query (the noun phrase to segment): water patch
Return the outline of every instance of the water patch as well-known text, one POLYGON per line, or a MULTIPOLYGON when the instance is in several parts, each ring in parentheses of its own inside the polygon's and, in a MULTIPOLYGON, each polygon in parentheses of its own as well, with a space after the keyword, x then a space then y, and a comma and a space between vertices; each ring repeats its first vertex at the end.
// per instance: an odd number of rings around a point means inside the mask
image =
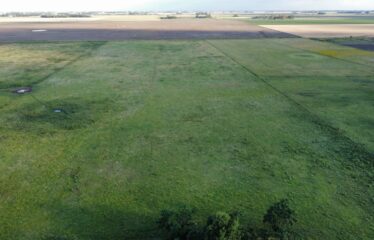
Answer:
POLYGON ((374 43, 363 44, 361 43, 359 44, 342 44, 342 45, 355 48, 358 49, 368 51, 374 51, 374 43))
POLYGON ((36 30, 32 30, 32 32, 45 32, 48 30, 42 29, 34 29, 36 30))
POLYGON ((13 93, 19 94, 23 94, 32 92, 32 88, 30 87, 20 87, 22 88, 18 88, 14 90, 13 89, 13 93))

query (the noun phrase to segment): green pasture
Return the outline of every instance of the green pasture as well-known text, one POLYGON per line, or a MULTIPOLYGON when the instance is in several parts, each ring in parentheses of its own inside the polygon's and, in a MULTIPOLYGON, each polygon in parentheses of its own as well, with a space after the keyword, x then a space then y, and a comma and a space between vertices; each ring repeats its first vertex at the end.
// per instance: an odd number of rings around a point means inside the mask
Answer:
POLYGON ((374 70, 371 66, 374 57, 373 53, 327 43, 303 39, 262 39, 256 40, 154 41, 47 43, 0 44, 0 239, 32 240, 37 239, 163 239, 155 223, 161 210, 186 205, 195 208, 202 220, 213 212, 239 210, 244 224, 255 226, 261 223, 263 214, 270 205, 283 198, 289 199, 291 207, 296 211, 298 221, 294 228, 302 239, 374 239, 374 201, 373 178, 374 138, 374 70), (33 86, 33 93, 21 95, 14 94, 11 90, 22 86, 33 86), (332 55, 328 50, 338 54, 340 49, 348 54, 332 55))

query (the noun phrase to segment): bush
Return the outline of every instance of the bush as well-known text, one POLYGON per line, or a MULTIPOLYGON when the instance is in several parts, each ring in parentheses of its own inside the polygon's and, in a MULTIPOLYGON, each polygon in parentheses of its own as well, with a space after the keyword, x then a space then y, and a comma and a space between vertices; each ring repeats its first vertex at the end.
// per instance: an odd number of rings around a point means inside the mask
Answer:
POLYGON ((193 220, 193 216, 194 210, 193 210, 184 206, 177 211, 173 211, 165 210, 161 212, 161 216, 158 222, 159 227, 165 231, 167 235, 168 239, 190 239, 188 235, 197 234, 197 229, 196 225, 193 220))
POLYGON ((288 200, 284 199, 272 205, 267 211, 263 218, 264 227, 256 228, 249 227, 242 230, 239 219, 239 213, 235 212, 229 214, 225 212, 218 212, 208 218, 205 226, 198 225, 194 220, 194 216, 195 211, 184 206, 175 211, 166 210, 162 211, 158 223, 159 227, 167 233, 167 239, 192 240, 256 240, 260 239, 265 240, 274 239, 272 240, 296 238, 296 234, 291 232, 291 228, 296 221, 295 213, 289 206, 288 200))
POLYGON ((207 226, 206 227, 206 239, 209 240, 237 240, 241 239, 241 233, 238 213, 226 214, 228 213, 223 212, 219 212, 214 215, 208 218, 207 226))
POLYGON ((268 209, 266 214, 265 214, 263 219, 263 223, 267 224, 273 232, 275 236, 281 239, 286 239, 290 232, 290 229, 294 223, 296 223, 295 213, 289 206, 288 200, 284 199, 272 205, 269 209, 268 209))

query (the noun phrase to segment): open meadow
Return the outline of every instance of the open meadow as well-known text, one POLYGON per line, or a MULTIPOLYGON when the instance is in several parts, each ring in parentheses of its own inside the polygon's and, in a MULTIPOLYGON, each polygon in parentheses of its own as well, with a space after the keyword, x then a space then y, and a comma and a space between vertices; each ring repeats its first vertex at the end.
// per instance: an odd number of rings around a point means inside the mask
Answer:
MULTIPOLYGON (((0 46, 0 239, 28 240, 43 239, 86 240, 95 239, 162 239, 156 223, 161 210, 186 205, 197 209, 200 222, 215 211, 239 211, 245 224, 256 226, 261 223, 263 214, 272 203, 286 197, 297 214, 297 222, 294 227, 300 239, 374 239, 374 103, 374 52, 328 42, 297 38, 273 30, 265 35, 261 27, 249 26, 256 34, 241 36, 247 39, 213 39, 223 37, 215 35, 208 39, 194 35, 188 40, 152 40, 153 35, 140 41, 131 40, 83 41, 24 42, 33 27, 20 28, 18 33, 22 42, 10 43, 8 37, 0 46), (30 92, 18 94, 14 91, 22 87, 31 87, 30 92)), ((225 22, 215 32, 227 33, 225 27, 231 21, 225 22)), ((0 30, 7 31, 12 27, 0 26, 0 30)), ((236 27, 249 31, 241 23, 236 27)))

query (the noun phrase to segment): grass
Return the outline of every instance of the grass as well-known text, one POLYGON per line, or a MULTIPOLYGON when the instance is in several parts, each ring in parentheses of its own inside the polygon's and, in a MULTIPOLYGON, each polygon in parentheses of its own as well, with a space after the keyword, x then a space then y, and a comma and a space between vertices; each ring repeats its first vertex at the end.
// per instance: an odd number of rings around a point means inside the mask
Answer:
POLYGON ((295 229, 306 239, 370 239, 374 238, 372 173, 373 141, 372 95, 373 74, 368 62, 369 56, 337 56, 333 58, 319 52, 336 45, 303 39, 269 40, 162 41, 138 41, 95 43, 67 43, 45 44, 28 44, 1 45, 0 50, 14 52, 1 59, 10 63, 7 68, 1 70, 1 76, 6 76, 0 96, 0 239, 148 239, 160 237, 155 222, 161 210, 183 204, 197 208, 202 220, 211 212, 237 210, 242 211, 244 223, 259 224, 266 209, 280 198, 288 198, 299 216, 295 229), (6 88, 25 82, 33 83, 34 93, 22 95, 11 94, 6 88), (20 72, 33 66, 37 77, 31 79, 11 74, 18 68, 20 72), (30 49, 45 66, 42 70, 27 57, 30 49), (56 55, 63 55, 64 66, 57 62, 43 60, 56 55), (70 54, 59 47, 65 44, 74 50, 70 54), (54 108, 62 108, 66 113, 53 113, 54 108))
POLYGON ((326 17, 320 16, 322 17, 296 17, 293 19, 282 19, 278 20, 268 19, 253 19, 245 20, 250 23, 258 25, 298 25, 321 24, 374 24, 374 16, 358 16, 350 17, 352 16, 346 17, 326 17))
POLYGON ((0 45, 0 77, 0 88, 10 88, 33 85, 37 83, 68 64, 75 61, 95 47, 95 43, 89 42, 83 42, 81 43, 57 43, 21 44, 6 44, 0 45))

